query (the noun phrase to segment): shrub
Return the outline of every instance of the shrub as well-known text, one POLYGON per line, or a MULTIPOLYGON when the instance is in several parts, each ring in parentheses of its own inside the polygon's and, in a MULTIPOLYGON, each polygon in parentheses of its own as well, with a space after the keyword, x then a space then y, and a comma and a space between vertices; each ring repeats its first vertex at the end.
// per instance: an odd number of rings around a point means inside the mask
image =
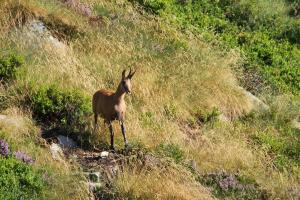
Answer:
POLYGON ((4 81, 5 82, 10 80, 16 77, 17 68, 19 68, 22 64, 23 63, 23 59, 19 56, 13 54, 3 58, 0 58, 0 81, 4 81))
POLYGON ((0 199, 12 200, 19 199, 39 199, 39 194, 42 190, 44 186, 44 183, 39 173, 34 170, 31 166, 21 162, 11 157, 8 158, 0 157, 0 199))
POLYGON ((219 5, 225 12, 225 14, 226 18, 232 22, 236 23, 239 26, 245 26, 245 27, 249 26, 252 14, 251 5, 249 5, 238 3, 234 0, 230 0, 228 1, 220 1, 219 5))
MULTIPOLYGON (((300 44, 299 38, 300 36, 300 30, 299 25, 300 27, 300 21, 298 20, 299 21, 294 21, 286 25, 286 26, 281 36, 279 37, 282 38, 286 38, 292 43, 300 44)), ((300 2, 299 4, 299 11, 300 9, 300 2)))
POLYGON ((160 155, 162 155, 171 158, 177 163, 179 163, 183 161, 184 159, 184 153, 180 148, 178 145, 172 144, 161 144, 156 148, 156 152, 160 155))
POLYGON ((295 17, 299 16, 300 12, 300 2, 296 0, 294 2, 293 0, 289 0, 291 4, 291 8, 289 14, 290 16, 294 16, 295 17))
POLYGON ((33 112, 33 116, 37 121, 45 124, 46 125, 53 125, 63 127, 79 127, 84 124, 84 117, 91 113, 91 109, 90 100, 81 93, 75 90, 67 91, 59 89, 55 86, 45 86, 47 87, 42 87, 37 90, 32 91, 32 93, 28 100, 30 105, 33 112))

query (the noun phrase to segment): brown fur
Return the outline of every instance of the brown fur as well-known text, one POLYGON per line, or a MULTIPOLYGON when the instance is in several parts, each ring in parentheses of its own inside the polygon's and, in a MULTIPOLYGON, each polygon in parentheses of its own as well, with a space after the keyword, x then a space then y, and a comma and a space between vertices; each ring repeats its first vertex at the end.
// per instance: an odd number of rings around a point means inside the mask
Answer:
POLYGON ((93 110, 94 114, 101 117, 107 122, 109 122, 114 120, 118 120, 123 121, 125 116, 124 117, 126 110, 126 106, 124 98, 125 96, 125 91, 120 90, 122 91, 113 92, 105 89, 101 89, 96 92, 93 96, 93 110))

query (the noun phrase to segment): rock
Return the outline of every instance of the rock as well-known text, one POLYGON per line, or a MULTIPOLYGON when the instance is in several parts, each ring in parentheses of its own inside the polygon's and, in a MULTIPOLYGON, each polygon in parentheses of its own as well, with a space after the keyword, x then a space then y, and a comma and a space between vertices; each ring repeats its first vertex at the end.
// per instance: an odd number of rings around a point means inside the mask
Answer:
POLYGON ((109 156, 109 152, 105 151, 102 151, 100 155, 102 159, 103 158, 107 158, 109 156))
POLYGON ((32 20, 22 29, 23 35, 23 37, 29 39, 27 40, 32 40, 36 41, 32 43, 33 47, 37 46, 41 46, 46 44, 50 44, 50 46, 55 47, 53 48, 58 49, 62 52, 59 53, 65 53, 66 49, 67 49, 67 45, 62 42, 51 34, 51 33, 43 22, 39 20, 32 20))
POLYGON ((269 106, 266 104, 261 100, 258 97, 254 96, 254 95, 243 88, 242 87, 238 87, 242 93, 246 96, 252 105, 253 109, 254 110, 261 111, 265 111, 269 109, 269 106))
POLYGON ((57 136, 57 138, 59 142, 60 145, 64 148, 76 148, 77 146, 74 140, 68 137, 62 135, 58 135, 60 136, 57 136))
POLYGON ((6 115, 2 115, 1 113, 0 118, 0 120, 4 120, 8 117, 6 115))
POLYGON ((46 33, 47 29, 43 22, 42 22, 38 20, 33 20, 30 24, 29 26, 31 31, 35 32, 36 33, 41 35, 46 33))
POLYGON ((89 177, 90 181, 95 182, 99 182, 100 180, 100 172, 93 172, 89 174, 89 177))
POLYGON ((56 143, 52 143, 50 146, 50 151, 53 159, 56 160, 62 160, 64 156, 62 148, 57 144, 56 143))
POLYGON ((96 183, 100 182, 100 178, 101 174, 100 172, 86 172, 84 173, 87 178, 88 178, 90 182, 96 183))
POLYGON ((92 192, 96 191, 100 189, 102 185, 103 184, 99 183, 88 182, 89 190, 92 192))

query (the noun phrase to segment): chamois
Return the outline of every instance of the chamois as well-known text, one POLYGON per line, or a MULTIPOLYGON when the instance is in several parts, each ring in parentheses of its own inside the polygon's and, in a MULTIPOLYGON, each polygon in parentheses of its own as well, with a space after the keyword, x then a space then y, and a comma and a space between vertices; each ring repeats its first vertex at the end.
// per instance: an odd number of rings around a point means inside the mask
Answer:
POLYGON ((128 142, 126 136, 126 131, 124 123, 126 108, 126 106, 124 98, 126 93, 131 94, 131 80, 136 71, 132 72, 131 68, 129 73, 126 77, 126 70, 123 70, 121 80, 116 91, 117 92, 113 92, 105 89, 101 89, 95 92, 93 96, 92 104, 94 116, 95 124, 95 129, 96 131, 98 115, 103 118, 105 123, 109 125, 111 144, 110 148, 114 151, 114 132, 112 126, 112 121, 117 120, 119 121, 121 128, 125 144, 125 151, 128 147, 128 142))

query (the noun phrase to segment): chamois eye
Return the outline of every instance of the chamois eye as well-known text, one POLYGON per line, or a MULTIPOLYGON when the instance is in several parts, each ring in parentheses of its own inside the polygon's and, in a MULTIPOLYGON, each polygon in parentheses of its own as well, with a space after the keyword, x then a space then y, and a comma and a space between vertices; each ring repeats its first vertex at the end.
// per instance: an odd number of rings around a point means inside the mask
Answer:
POLYGON ((122 81, 122 83, 125 87, 126 82, 124 81, 122 81))

